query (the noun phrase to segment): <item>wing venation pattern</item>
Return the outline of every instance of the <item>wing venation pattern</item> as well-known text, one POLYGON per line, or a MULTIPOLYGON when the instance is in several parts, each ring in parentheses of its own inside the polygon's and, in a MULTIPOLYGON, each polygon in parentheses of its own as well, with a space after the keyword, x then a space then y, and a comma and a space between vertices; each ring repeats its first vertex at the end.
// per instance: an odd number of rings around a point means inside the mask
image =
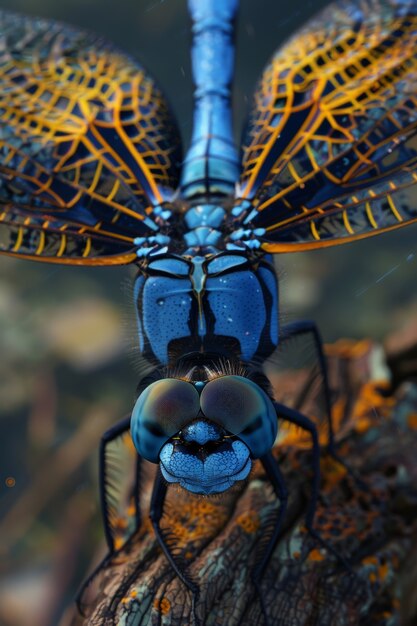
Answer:
POLYGON ((328 7, 276 53, 261 78, 243 146, 242 174, 237 195, 239 200, 248 199, 256 210, 244 223, 267 230, 261 239, 264 250, 275 252, 332 245, 386 231, 417 220, 417 88, 417 2, 413 0, 340 0, 328 7))
POLYGON ((0 222, 4 235, 10 227, 10 241, 2 237, 2 252, 64 262, 85 262, 93 257, 106 264, 105 257, 109 256, 109 263, 120 262, 126 252, 126 262, 132 260, 131 250, 134 237, 150 235, 159 228, 157 220, 153 219, 154 207, 172 198, 178 182, 181 153, 179 134, 168 107, 158 87, 141 66, 98 37, 55 22, 0 12, 0 207, 8 216, 0 222), (51 245, 64 229, 67 244, 51 245), (16 229, 25 236, 15 238, 16 229), (26 243, 23 247, 17 245, 21 238, 26 243))

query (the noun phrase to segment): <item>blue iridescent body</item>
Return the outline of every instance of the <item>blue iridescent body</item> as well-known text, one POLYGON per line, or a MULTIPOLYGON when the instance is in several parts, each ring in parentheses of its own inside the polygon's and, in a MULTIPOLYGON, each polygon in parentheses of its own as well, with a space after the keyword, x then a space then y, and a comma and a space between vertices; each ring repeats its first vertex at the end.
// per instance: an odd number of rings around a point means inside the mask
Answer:
POLYGON ((134 289, 141 351, 162 379, 182 379, 207 398, 216 377, 224 382, 221 402, 207 415, 203 404, 189 414, 186 402, 172 396, 167 411, 151 416, 143 388, 133 411, 131 431, 139 453, 154 463, 163 460, 166 477, 198 492, 221 491, 242 478, 247 454, 268 464, 270 474, 275 470, 269 456, 275 430, 271 428, 271 389, 261 365, 279 344, 277 282, 270 254, 321 248, 361 239, 417 222, 415 187, 417 183, 416 53, 417 0, 337 0, 278 49, 266 67, 256 89, 240 152, 235 147, 232 125, 231 92, 234 61, 234 24, 239 0, 187 0, 192 23, 192 70, 195 87, 192 139, 183 158, 178 125, 158 85, 140 64, 94 35, 58 23, 0 12, 0 22, 5 61, 0 68, 0 252, 17 257, 64 264, 93 265, 135 264, 139 270, 134 289), (177 403, 188 421, 173 417, 177 403), (233 374, 239 375, 244 370, 236 392, 233 374), (228 428, 231 416, 245 415, 228 428), (239 405, 241 396, 251 409, 239 405))
MULTIPOLYGON (((250 253, 250 248, 224 242, 226 217, 231 209, 224 207, 238 180, 238 157, 233 138, 230 90, 234 66, 233 23, 238 6, 238 0, 189 0, 189 9, 193 24, 192 64, 195 87, 195 104, 192 140, 183 164, 179 203, 184 231, 179 252, 170 255, 170 238, 166 237, 166 248, 153 254, 148 246, 139 249, 138 256, 147 256, 135 286, 135 299, 138 305, 140 347, 143 354, 165 364, 169 362, 171 352, 180 341, 188 351, 228 352, 246 362, 256 358, 265 359, 278 344, 277 312, 278 308, 277 286, 271 258, 250 253)), ((175 220, 175 207, 164 206, 166 218, 175 220)))
MULTIPOLYGON (((231 358, 243 363, 264 361, 278 345, 278 295, 277 282, 271 257, 250 255, 238 248, 229 250, 222 248, 222 225, 226 211, 218 204, 198 204, 185 211, 184 222, 188 228, 183 237, 184 252, 180 254, 149 254, 142 261, 142 267, 134 288, 141 354, 164 367, 189 354, 208 353, 207 365, 215 356, 227 359, 231 358)), ((142 416, 150 409, 146 389, 140 397, 133 412, 131 426, 133 440, 141 455, 160 463, 162 473, 167 482, 175 482, 192 492, 208 494, 218 493, 228 489, 236 482, 246 479, 251 469, 251 458, 256 458, 267 452, 275 440, 277 419, 272 409, 272 421, 275 426, 271 433, 270 423, 261 420, 257 428, 264 447, 250 445, 241 438, 246 423, 242 420, 234 436, 218 424, 218 415, 212 415, 213 421, 207 421, 207 415, 201 411, 191 417, 184 428, 169 433, 177 435, 176 440, 150 437, 142 416), (218 445, 215 449, 206 450, 206 443, 215 441, 218 445)), ((149 417, 154 429, 158 421, 158 411, 154 409, 153 418, 149 417)), ((255 393, 262 397, 264 392, 248 381, 255 393)), ((168 419, 172 425, 176 423, 172 414, 168 419)), ((255 411, 251 417, 254 422, 258 416, 255 411)))
POLYGON ((302 429, 311 439, 312 484, 305 524, 310 534, 320 541, 313 524, 320 483, 320 442, 317 429, 325 420, 329 455, 339 462, 332 432, 332 405, 322 344, 317 328, 311 321, 292 324, 278 332, 278 284, 270 255, 316 249, 362 239, 417 222, 417 115, 416 73, 417 0, 336 0, 278 49, 264 69, 256 90, 240 152, 235 147, 232 126, 231 93, 234 58, 234 22, 239 0, 188 0, 193 36, 194 121, 190 147, 183 158, 181 136, 174 115, 155 81, 139 63, 94 35, 54 22, 0 11, 2 51, 0 69, 0 253, 31 260, 74 265, 105 266, 135 264, 138 270, 134 289, 141 354, 154 366, 139 382, 132 415, 103 434, 100 450, 100 484, 105 531, 111 553, 116 549, 118 511, 125 496, 115 494, 109 445, 129 430, 138 453, 134 493, 136 527, 140 527, 140 459, 158 464, 149 511, 155 535, 174 570, 198 599, 199 590, 172 553, 160 525, 168 484, 175 482, 192 493, 218 494, 247 479, 254 458, 260 461, 281 504, 273 528, 251 574, 256 590, 281 532, 288 495, 273 448, 280 420, 302 429), (322 399, 308 417, 276 400, 262 365, 277 346, 289 350, 293 340, 312 343, 316 362, 304 373, 310 382, 319 374, 322 399))
MULTIPOLYGON (((153 253, 147 240, 144 248, 139 247, 138 256, 142 259, 141 270, 134 287, 141 353, 150 360, 166 366, 187 354, 205 353, 227 359, 232 358, 243 363, 264 361, 278 345, 278 287, 271 256, 256 254, 257 242, 252 240, 252 246, 235 245, 232 240, 225 244, 226 218, 231 209, 228 200, 238 180, 238 158, 233 139, 230 91, 234 63, 233 22, 238 4, 237 0, 189 0, 189 8, 193 23, 193 40, 192 57, 195 92, 194 126, 191 143, 183 164, 180 193, 175 206, 164 205, 165 217, 174 224, 179 212, 183 233, 172 252, 169 236, 159 242, 167 246, 153 253)), ((182 442, 187 445, 180 450, 178 442, 168 441, 158 450, 161 470, 167 482, 177 482, 189 491, 206 494, 222 492, 249 475, 252 458, 259 457, 239 438, 225 439, 229 433, 201 413, 180 432, 182 442), (214 440, 219 446, 207 453, 204 446, 214 440)), ((132 437, 139 451, 149 458, 139 442, 147 437, 136 405, 132 418, 132 437)), ((267 441, 263 454, 273 445, 276 433, 271 437, 266 422, 259 425, 262 440, 267 441)), ((144 411, 143 402, 139 398, 139 409, 144 411)))

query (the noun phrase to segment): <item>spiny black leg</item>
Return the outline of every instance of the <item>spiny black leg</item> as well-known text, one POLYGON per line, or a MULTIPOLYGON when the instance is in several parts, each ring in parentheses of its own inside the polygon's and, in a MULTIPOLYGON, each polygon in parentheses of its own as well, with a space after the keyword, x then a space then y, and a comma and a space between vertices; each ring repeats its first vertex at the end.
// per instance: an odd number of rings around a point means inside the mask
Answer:
POLYGON ((280 502, 279 510, 276 519, 273 532, 266 545, 262 547, 262 553, 252 572, 252 576, 253 580, 260 581, 264 572, 266 566, 272 554, 280 533, 282 521, 284 517, 287 505, 288 497, 287 489, 282 475, 277 462, 272 453, 270 452, 259 458, 265 470, 267 476, 271 482, 275 493, 280 502))
POLYGON ((319 493, 320 481, 320 450, 317 431, 315 424, 309 419, 297 411, 278 403, 274 403, 278 418, 282 419, 299 427, 309 433, 312 439, 312 460, 313 478, 311 496, 306 516, 306 526, 310 527, 313 525, 315 512, 319 493))
POLYGON ((280 502, 278 514, 274 523, 274 529, 272 534, 267 541, 266 545, 261 544, 260 549, 261 553, 260 558, 256 563, 251 573, 252 581, 260 601, 262 612, 265 620, 265 624, 268 624, 268 618, 262 590, 260 585, 262 577, 268 562, 273 552, 280 535, 282 521, 285 515, 288 498, 288 492, 277 462, 272 453, 270 452, 260 458, 266 473, 272 484, 275 493, 280 502))
POLYGON ((283 419, 299 427, 309 433, 312 439, 312 461, 313 477, 312 490, 307 512, 305 525, 310 534, 339 560, 350 573, 353 569, 343 556, 330 544, 323 539, 313 526, 319 493, 320 483, 320 449, 316 426, 312 421, 302 414, 279 403, 274 403, 278 418, 283 419))
MULTIPOLYGON (((106 541, 109 548, 109 552, 95 568, 89 576, 83 583, 76 596, 76 605, 81 615, 84 615, 82 604, 82 599, 85 592, 100 571, 105 567, 112 557, 114 553, 114 539, 110 522, 110 507, 107 494, 107 471, 106 450, 108 445, 130 429, 130 416, 125 418, 106 431, 102 437, 100 442, 99 457, 99 486, 102 516, 106 541)), ((140 527, 139 485, 141 460, 138 455, 136 463, 135 484, 135 491, 134 496, 135 506, 136 528, 140 527)))
POLYGON ((192 581, 188 578, 176 561, 174 556, 164 537, 160 524, 163 515, 163 511, 167 490, 167 485, 159 470, 158 471, 155 480, 154 486, 151 499, 150 512, 150 517, 157 540, 171 566, 176 574, 180 579, 190 590, 194 596, 198 597, 199 591, 199 587, 192 581))
POLYGON ((330 388, 328 378, 327 365, 323 349, 323 344, 321 336, 317 326, 313 321, 307 320, 302 320, 284 326, 283 331, 282 342, 303 334, 311 334, 313 338, 317 352, 319 364, 322 376, 326 416, 328 424, 328 445, 329 451, 334 449, 334 436, 332 414, 332 408, 330 388))
POLYGON ((92 573, 88 577, 82 584, 75 597, 75 601, 78 611, 84 618, 85 616, 83 604, 83 597, 86 591, 91 584, 99 573, 107 564, 110 560, 113 555, 112 553, 108 553, 100 562, 94 569, 92 573))
POLYGON ((340 456, 337 451, 335 443, 333 423, 331 395, 329 382, 327 364, 323 348, 323 342, 318 327, 313 321, 308 320, 304 320, 289 324, 283 327, 283 335, 281 339, 281 343, 300 335, 307 334, 311 334, 313 338, 315 345, 322 377, 326 417, 328 425, 328 431, 327 452, 336 462, 343 466, 352 477, 360 488, 367 490, 367 486, 357 474, 348 465, 340 456))

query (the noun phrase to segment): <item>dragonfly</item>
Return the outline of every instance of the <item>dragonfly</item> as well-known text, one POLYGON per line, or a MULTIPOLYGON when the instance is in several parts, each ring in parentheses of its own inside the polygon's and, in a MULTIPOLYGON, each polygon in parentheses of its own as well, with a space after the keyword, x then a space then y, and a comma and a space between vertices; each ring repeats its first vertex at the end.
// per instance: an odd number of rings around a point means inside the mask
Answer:
MULTIPOLYGON (((160 524, 169 485, 177 485, 199 497, 225 492, 247 480, 255 460, 260 460, 281 504, 274 526, 251 575, 258 586, 278 539, 288 497, 287 486, 272 450, 280 422, 298 426, 311 438, 313 480, 305 527, 320 541, 313 525, 319 486, 320 447, 316 422, 297 410, 276 401, 263 365, 279 346, 294 338, 313 339, 322 376, 328 424, 328 448, 337 459, 332 430, 330 395, 320 334, 311 321, 278 328, 279 295, 272 255, 335 246, 390 231, 417 222, 417 94, 417 0, 338 0, 316 16, 276 51, 259 79, 239 153, 233 139, 231 97, 234 61, 234 24, 238 9, 238 0, 187 0, 192 23, 192 65, 195 88, 192 138, 183 156, 179 129, 166 99, 152 77, 140 64, 97 36, 56 22, 1 12, 0 105, 0 252, 14 257, 64 265, 100 266, 133 265, 138 269, 133 291, 141 354, 154 368, 138 384, 137 399, 130 415, 103 435, 100 450, 101 495, 105 533, 111 554, 116 550, 112 500, 108 487, 107 446, 130 430, 138 458, 158 465, 149 513, 156 538, 176 574, 196 596, 199 592, 165 539, 160 524)), ((137 471, 136 520, 139 527, 139 475, 137 471)))

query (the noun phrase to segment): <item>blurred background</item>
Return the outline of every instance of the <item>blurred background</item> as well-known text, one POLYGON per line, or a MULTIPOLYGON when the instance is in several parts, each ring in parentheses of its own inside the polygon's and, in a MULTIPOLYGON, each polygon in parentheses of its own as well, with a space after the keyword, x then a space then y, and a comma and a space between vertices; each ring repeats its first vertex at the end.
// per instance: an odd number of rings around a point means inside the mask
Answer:
MULTIPOLYGON (((56 626, 93 560, 100 552, 103 540, 97 497, 97 453, 100 434, 131 409, 137 378, 136 332, 130 290, 133 273, 128 269, 105 269, 62 268, 4 258, 0 259, 0 614, 1 626, 56 626)), ((417 318, 417 226, 338 249, 284 256, 277 260, 280 279, 282 321, 305 317, 317 320, 326 341, 344 337, 382 339, 394 331, 404 329, 417 318)), ((177 115, 186 145, 191 130, 192 98, 189 52, 190 35, 185 0, 0 0, 0 8, 57 19, 101 33, 140 60, 161 83, 177 115)), ((274 49, 297 27, 327 2, 292 0, 290 13, 287 2, 272 0, 241 0, 237 42, 235 101, 236 138, 240 137, 247 109, 257 77, 274 49)))

